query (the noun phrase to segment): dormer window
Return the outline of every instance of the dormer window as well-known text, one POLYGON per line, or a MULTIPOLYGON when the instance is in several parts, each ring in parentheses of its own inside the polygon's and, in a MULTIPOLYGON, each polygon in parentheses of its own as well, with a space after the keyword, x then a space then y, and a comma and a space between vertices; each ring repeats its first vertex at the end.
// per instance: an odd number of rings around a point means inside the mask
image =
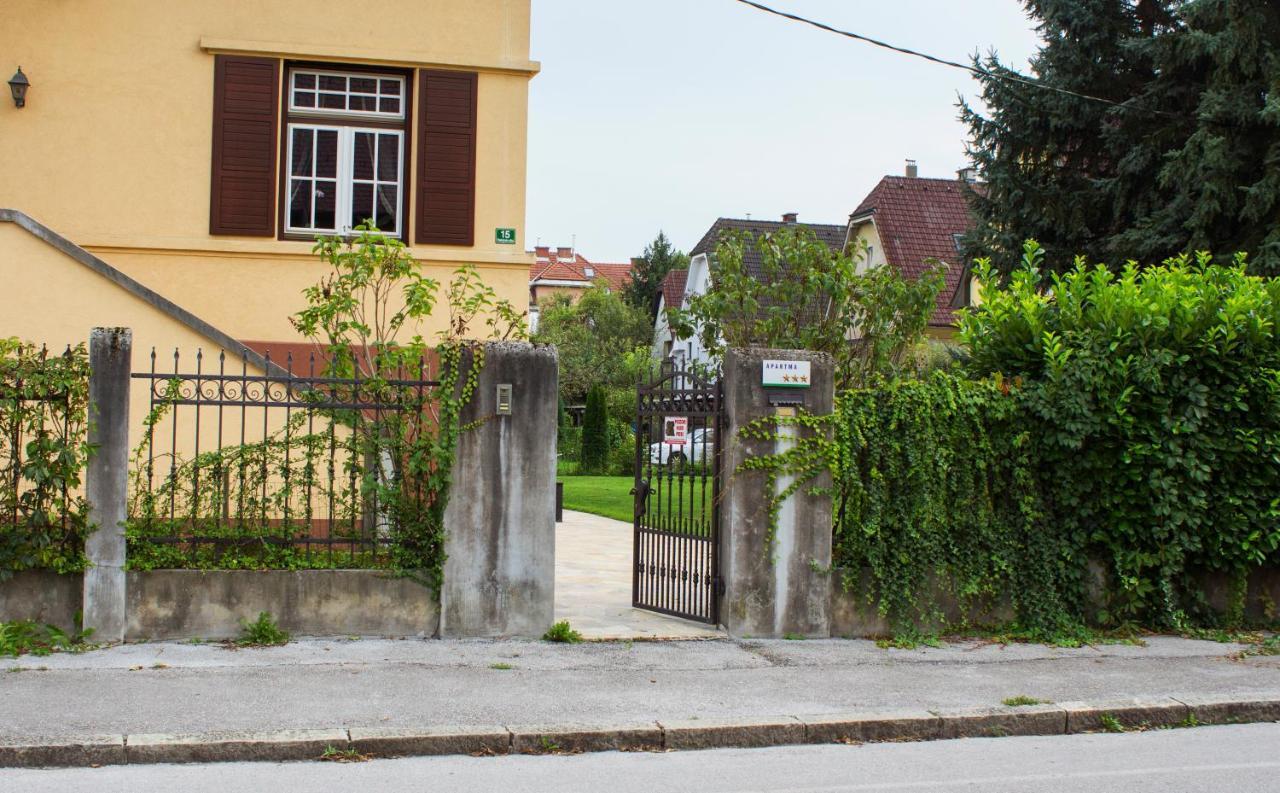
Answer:
POLYGON ((584 273, 587 278, 592 278, 595 274, 594 268, 588 266, 584 268, 584 273))

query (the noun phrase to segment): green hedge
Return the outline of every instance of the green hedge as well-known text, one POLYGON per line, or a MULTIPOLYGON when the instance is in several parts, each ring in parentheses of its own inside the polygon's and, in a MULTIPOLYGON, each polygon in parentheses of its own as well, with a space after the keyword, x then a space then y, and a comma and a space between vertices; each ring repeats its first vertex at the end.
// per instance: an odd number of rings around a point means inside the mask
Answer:
POLYGON ((1280 281, 1247 276, 1240 260, 1232 266, 1215 266, 1204 256, 1114 274, 1100 265, 1042 279, 1037 247, 1029 245, 1025 267, 1000 288, 987 288, 982 305, 962 317, 960 337, 969 355, 966 375, 945 375, 842 394, 837 409, 838 486, 844 505, 836 527, 835 560, 842 567, 871 570, 872 595, 898 630, 938 618, 928 591, 942 581, 963 598, 1009 597, 1024 628, 1042 634, 1081 624, 1085 612, 1082 582, 1088 559, 1105 567, 1107 600, 1097 617, 1105 625, 1135 624, 1173 629, 1219 621, 1204 603, 1201 583, 1207 573, 1226 574, 1234 584, 1226 622, 1240 622, 1247 575, 1261 566, 1280 563, 1280 281))
POLYGON ((1024 426, 1018 397, 994 381, 975 382, 938 371, 926 380, 891 383, 877 388, 845 392, 838 401, 836 419, 838 515, 833 550, 834 565, 852 572, 870 570, 871 591, 866 592, 898 632, 944 621, 939 605, 926 594, 948 587, 964 606, 1008 598, 1023 626, 1038 634, 1057 634, 1078 620, 1070 594, 1079 578, 1077 561, 1062 534, 1047 529, 1038 485, 1033 434, 1024 426))

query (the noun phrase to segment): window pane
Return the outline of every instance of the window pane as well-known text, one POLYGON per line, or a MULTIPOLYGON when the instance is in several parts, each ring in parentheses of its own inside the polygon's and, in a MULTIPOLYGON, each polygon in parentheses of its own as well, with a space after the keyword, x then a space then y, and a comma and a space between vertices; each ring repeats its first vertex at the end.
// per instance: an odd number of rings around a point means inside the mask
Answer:
POLYGON ((390 134, 380 134, 378 137, 379 141, 378 160, 378 180, 393 182, 398 181, 399 173, 399 154, 398 135, 390 134))
POLYGON ((401 94, 401 82, 397 80, 382 79, 380 82, 380 94, 399 97, 401 94))
POLYGON ((346 99, 345 95, 339 94, 330 94, 326 93, 320 95, 320 107, 326 109, 342 110, 346 109, 346 99))
POLYGON ((296 88, 307 88, 312 89, 315 87, 316 77, 312 74, 294 74, 294 84, 296 88))
POLYGON ((305 107, 309 108, 315 106, 316 95, 312 92, 304 91, 295 91, 294 96, 294 105, 298 107, 305 107))
POLYGON ((338 156, 338 132, 334 130, 321 130, 317 132, 316 157, 316 177, 336 178, 336 168, 338 156))
POLYGON ((350 89, 353 92, 366 93, 377 93, 377 80, 373 78, 357 77, 350 78, 350 89))
POLYGON ((379 111, 385 113, 400 113, 401 111, 399 98, 394 98, 382 97, 379 101, 379 111))
POLYGON ((353 228, 357 225, 373 217, 373 185, 356 183, 353 187, 352 215, 350 224, 353 228))
POLYGON ((319 85, 322 90, 326 90, 344 92, 347 90, 347 81, 345 77, 341 76, 321 75, 319 85))
POLYGON ((336 205, 337 183, 333 181, 318 180, 315 185, 315 219, 314 228, 336 229, 336 205))
POLYGON ((354 169, 353 178, 358 179, 364 179, 369 180, 373 179, 374 163, 374 149, 376 137, 373 133, 357 132, 354 136, 354 169))
POLYGON ((311 182, 295 179, 291 181, 289 201, 289 226, 297 228, 311 228, 311 182))
POLYGON ((292 129, 292 161, 290 173, 295 176, 312 176, 312 153, 313 131, 309 129, 292 129))
POLYGON ((383 231, 395 232, 396 228, 396 218, 398 214, 398 189, 394 186, 380 185, 377 189, 377 202, 375 218, 378 228, 383 231))
POLYGON ((376 112, 378 99, 374 96, 368 96, 352 95, 350 98, 350 110, 372 111, 376 112))

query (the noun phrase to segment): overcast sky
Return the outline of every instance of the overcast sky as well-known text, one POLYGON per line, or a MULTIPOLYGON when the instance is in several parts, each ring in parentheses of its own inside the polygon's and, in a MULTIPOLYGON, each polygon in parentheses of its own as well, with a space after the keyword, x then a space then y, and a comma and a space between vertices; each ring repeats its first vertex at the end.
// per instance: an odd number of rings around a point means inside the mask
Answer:
MULTIPOLYGON (((731 0, 532 0, 532 55, 543 67, 531 84, 526 245, 571 245, 593 262, 627 261, 663 229, 679 248, 688 251, 718 216, 778 219, 783 212, 798 211, 801 221, 841 223, 884 174, 901 174, 906 157, 918 159, 921 176, 950 177, 964 164, 965 129, 957 120, 956 95, 975 96, 979 86, 967 73, 890 52, 763 13, 731 0)), ((995 49, 1005 61, 1022 68, 1036 46, 1035 36, 1018 0, 763 0, 765 4, 962 63, 973 51, 995 49)))

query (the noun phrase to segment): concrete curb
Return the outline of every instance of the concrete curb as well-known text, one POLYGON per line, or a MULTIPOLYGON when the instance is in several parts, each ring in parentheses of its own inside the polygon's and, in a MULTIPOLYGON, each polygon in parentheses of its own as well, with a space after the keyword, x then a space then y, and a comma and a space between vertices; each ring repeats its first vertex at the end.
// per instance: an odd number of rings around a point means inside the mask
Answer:
POLYGON ((1191 695, 1165 698, 1056 703, 1033 706, 853 713, 724 720, 702 719, 623 724, 605 727, 578 725, 527 725, 414 729, 342 728, 245 733, 90 735, 27 743, 0 743, 0 767, 56 767, 137 764, 317 760, 330 748, 379 757, 455 755, 553 754, 604 751, 663 751, 800 744, 916 741, 959 738, 1070 734, 1120 728, 1131 729, 1280 721, 1279 694, 1234 699, 1191 695))

